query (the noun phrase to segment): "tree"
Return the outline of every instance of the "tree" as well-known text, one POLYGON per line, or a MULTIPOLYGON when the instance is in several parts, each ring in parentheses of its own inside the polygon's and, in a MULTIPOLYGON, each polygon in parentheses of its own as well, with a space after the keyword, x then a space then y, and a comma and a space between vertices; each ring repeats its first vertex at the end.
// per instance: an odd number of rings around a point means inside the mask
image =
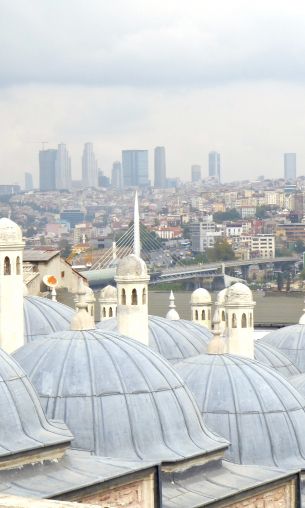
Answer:
POLYGON ((207 252, 208 260, 212 262, 215 261, 226 261, 235 259, 235 254, 231 246, 226 239, 217 239, 213 248, 208 249, 207 252))
POLYGON ((213 215, 213 220, 217 223, 221 223, 225 221, 232 221, 239 220, 241 217, 238 211, 234 208, 230 209, 228 209, 224 212, 215 212, 213 215))
POLYGON ((299 253, 303 253, 305 250, 305 245, 303 241, 301 240, 297 240, 295 243, 294 248, 295 252, 299 253))

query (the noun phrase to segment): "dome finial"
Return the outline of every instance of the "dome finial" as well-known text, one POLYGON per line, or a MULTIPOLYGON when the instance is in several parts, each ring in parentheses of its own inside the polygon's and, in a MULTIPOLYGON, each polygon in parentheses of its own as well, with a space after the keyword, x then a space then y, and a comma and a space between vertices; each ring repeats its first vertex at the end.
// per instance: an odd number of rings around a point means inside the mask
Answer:
POLYGON ((78 290, 77 294, 78 296, 78 300, 76 304, 77 312, 73 317, 71 322, 70 329, 75 331, 88 330, 95 329, 95 326, 93 318, 88 312, 88 305, 85 299, 86 293, 84 283, 82 277, 80 277, 78 283, 78 290))
POLYGON ((224 340, 221 336, 220 322, 220 318, 219 309, 216 307, 214 314, 212 324, 213 322, 213 337, 209 343, 208 346, 208 353, 211 354, 223 354, 226 352, 225 349, 225 344, 224 340))
POLYGON ((170 320, 179 320, 180 318, 180 317, 177 311, 176 312, 175 298, 172 290, 171 290, 169 298, 169 310, 166 315, 166 318, 170 320))

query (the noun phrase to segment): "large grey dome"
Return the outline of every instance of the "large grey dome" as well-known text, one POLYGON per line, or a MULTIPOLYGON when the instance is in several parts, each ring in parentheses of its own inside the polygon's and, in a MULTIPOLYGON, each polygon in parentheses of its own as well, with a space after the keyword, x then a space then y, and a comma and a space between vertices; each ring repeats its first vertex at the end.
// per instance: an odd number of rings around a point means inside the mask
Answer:
POLYGON ((55 302, 49 299, 35 296, 24 296, 24 329, 25 341, 28 342, 49 334, 59 331, 68 330, 73 316, 75 314, 75 310, 58 302, 55 302))
POLYGON ((255 360, 272 368, 285 377, 289 378, 296 375, 300 374, 300 370, 296 367, 286 355, 274 347, 266 343, 263 343, 260 339, 254 343, 254 354, 255 360))
POLYGON ((282 352, 289 358, 294 365, 296 365, 301 372, 305 372, 305 325, 297 324, 278 329, 264 336, 261 340, 264 343, 268 343, 282 352))
POLYGON ((1 460, 5 457, 16 460, 18 455, 27 453, 35 450, 36 456, 42 450, 55 445, 69 444, 72 436, 66 427, 62 424, 48 421, 43 413, 39 399, 32 385, 24 372, 13 358, 0 349, 0 458, 1 460))
POLYGON ((133 340, 114 333, 98 330, 84 332, 72 331, 58 333, 43 339, 34 341, 21 348, 15 353, 15 357, 25 369, 38 392, 44 409, 49 417, 65 420, 75 437, 72 447, 89 451, 99 455, 132 459, 139 459, 170 461, 179 461, 226 447, 226 441, 213 435, 204 425, 194 399, 177 374, 166 361, 145 346, 133 340))
MULTIPOLYGON (((154 316, 149 316, 148 320, 149 326, 149 344, 150 348, 171 362, 176 362, 203 353, 207 352, 207 345, 213 334, 206 328, 202 326, 186 320, 177 320, 173 321, 165 318, 154 316)), ((97 327, 104 330, 108 330, 117 331, 117 319, 114 318, 97 323, 97 327)))
POLYGON ((233 462, 244 464, 252 464, 290 468, 305 468, 305 400, 289 383, 285 378, 271 369, 253 360, 231 355, 203 355, 186 360, 176 365, 177 371, 183 378, 194 395, 205 422, 212 430, 224 436, 230 441, 231 445, 226 453, 226 457, 233 462))

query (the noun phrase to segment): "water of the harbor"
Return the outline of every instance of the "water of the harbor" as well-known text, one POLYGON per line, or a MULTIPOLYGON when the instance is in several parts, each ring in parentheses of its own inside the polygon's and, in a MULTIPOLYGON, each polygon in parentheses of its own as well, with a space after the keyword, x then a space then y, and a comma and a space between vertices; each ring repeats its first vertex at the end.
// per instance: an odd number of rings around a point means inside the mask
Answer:
MULTIPOLYGON (((270 296, 265 296, 260 292, 253 291, 253 298, 256 303, 254 311, 254 317, 255 323, 268 324, 278 323, 285 324, 294 324, 298 322, 301 315, 303 314, 302 309, 305 307, 304 302, 304 294, 288 295, 284 293, 280 293, 270 296)), ((169 293, 149 291, 149 313, 154 315, 165 316, 168 309, 169 298, 169 293)), ((175 300, 176 308, 181 318, 186 319, 190 319, 190 300, 191 292, 175 292, 175 300)), ((217 294, 212 294, 212 301, 216 300, 217 294)))

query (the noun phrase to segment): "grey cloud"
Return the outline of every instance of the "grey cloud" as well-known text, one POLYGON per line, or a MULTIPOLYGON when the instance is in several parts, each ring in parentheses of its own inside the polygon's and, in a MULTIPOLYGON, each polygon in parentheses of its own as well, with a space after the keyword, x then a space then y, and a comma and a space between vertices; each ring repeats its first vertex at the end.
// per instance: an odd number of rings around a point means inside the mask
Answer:
POLYGON ((7 87, 13 84, 40 83, 73 84, 88 86, 189 86, 198 87, 244 80, 273 79, 296 81, 305 79, 305 70, 303 60, 305 45, 305 7, 297 0, 289 2, 272 0, 252 2, 219 0, 167 0, 167 2, 143 0, 43 0, 0 0, 1 11, 0 24, 0 59, 1 71, 0 84, 7 87))

